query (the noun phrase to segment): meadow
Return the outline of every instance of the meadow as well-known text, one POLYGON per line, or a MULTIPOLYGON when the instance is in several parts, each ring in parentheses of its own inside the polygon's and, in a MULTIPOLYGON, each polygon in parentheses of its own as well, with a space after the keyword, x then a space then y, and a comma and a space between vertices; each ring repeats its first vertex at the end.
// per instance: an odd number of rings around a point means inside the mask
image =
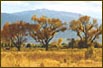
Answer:
POLYGON ((94 48, 94 52, 93 50, 94 53, 91 58, 87 59, 85 57, 85 53, 87 50, 86 48, 82 49, 75 48, 73 49, 70 48, 66 49, 59 49, 53 48, 48 50, 50 51, 45 51, 45 49, 43 48, 34 48, 28 49, 30 48, 24 48, 26 49, 21 49, 21 51, 18 51, 14 50, 16 51, 10 50, 12 51, 8 50, 10 51, 6 50, 5 52, 2 48, 1 55, 1 67, 102 67, 102 48, 94 48))

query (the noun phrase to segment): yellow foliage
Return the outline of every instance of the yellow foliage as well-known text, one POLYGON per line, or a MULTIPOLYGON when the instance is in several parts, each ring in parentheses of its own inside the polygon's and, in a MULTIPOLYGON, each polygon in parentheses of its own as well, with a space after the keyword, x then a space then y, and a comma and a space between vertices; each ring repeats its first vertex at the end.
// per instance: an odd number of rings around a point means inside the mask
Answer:
POLYGON ((64 27, 60 30, 64 32, 64 31, 68 28, 64 27))
POLYGON ((63 41, 63 38, 59 38, 58 41, 58 45, 61 45, 63 41))
POLYGON ((33 24, 35 25, 32 25, 29 27, 35 31, 38 31, 40 28, 41 27, 40 24, 33 24))
POLYGON ((58 47, 62 47, 62 45, 61 45, 63 41, 63 38, 60 38, 56 41, 54 41, 49 44, 53 47, 54 46, 60 48, 58 47))
POLYGON ((44 16, 42 16, 39 18, 42 23, 46 23, 47 22, 47 18, 44 16))
POLYGON ((83 29, 82 26, 81 21, 79 20, 72 20, 70 26, 72 30, 77 30, 78 28, 83 29))
POLYGON ((35 21, 37 20, 37 18, 35 14, 34 17, 33 15, 31 19, 35 21))
POLYGON ((7 22, 6 21, 5 26, 8 26, 9 24, 9 22, 7 22))
POLYGON ((89 16, 83 16, 78 19, 83 23, 87 22, 91 19, 90 18, 89 16))
POLYGON ((3 29, 7 29, 9 26, 10 25, 9 22, 6 22, 3 28, 3 29))
POLYGON ((54 41, 49 44, 52 46, 57 46, 57 41, 54 41))
POLYGON ((88 32, 89 37, 90 36, 92 36, 97 33, 97 29, 94 30, 94 29, 90 30, 88 32))
POLYGON ((57 27, 63 26, 62 25, 62 23, 58 21, 54 23, 57 27))
POLYGON ((92 29, 93 25, 89 24, 88 23, 86 27, 87 29, 88 30, 92 29))

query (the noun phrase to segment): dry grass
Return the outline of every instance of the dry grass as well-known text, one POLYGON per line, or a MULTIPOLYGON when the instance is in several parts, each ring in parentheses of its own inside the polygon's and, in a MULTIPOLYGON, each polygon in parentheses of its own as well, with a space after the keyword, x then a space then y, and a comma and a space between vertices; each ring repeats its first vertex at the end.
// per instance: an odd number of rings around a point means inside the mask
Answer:
POLYGON ((93 54, 92 58, 88 59, 85 59, 85 54, 84 56, 86 49, 73 49, 71 52, 71 49, 65 49, 54 51, 56 50, 49 51, 45 51, 42 49, 40 49, 32 51, 25 52, 23 51, 20 52, 8 51, 9 52, 5 51, 7 52, 3 51, 1 53, 1 66, 4 67, 88 67, 86 66, 91 67, 102 67, 102 49, 99 48, 94 50, 94 56, 93 54))

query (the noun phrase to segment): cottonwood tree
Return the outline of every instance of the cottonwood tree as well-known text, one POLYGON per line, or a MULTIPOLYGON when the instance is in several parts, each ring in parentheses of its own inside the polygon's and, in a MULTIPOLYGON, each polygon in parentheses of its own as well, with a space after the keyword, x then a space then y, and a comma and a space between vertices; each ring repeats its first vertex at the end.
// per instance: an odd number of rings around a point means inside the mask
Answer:
MULTIPOLYGON (((90 17, 88 16, 83 16, 81 17, 77 20, 72 20, 70 23, 70 29, 71 29, 77 33, 77 36, 79 36, 81 41, 84 41, 84 43, 87 47, 89 45, 87 44, 93 43, 96 38, 98 38, 98 36, 102 34, 102 25, 98 26, 98 23, 96 19, 92 19, 90 22, 90 17)), ((82 43, 82 45, 83 45, 83 44, 82 43)))
POLYGON ((96 19, 92 19, 92 21, 91 21, 89 16, 83 16, 81 17, 77 20, 75 20, 71 21, 70 25, 70 29, 72 29, 72 30, 77 32, 77 34, 80 38, 79 46, 80 45, 81 46, 86 45, 84 46, 88 47, 86 52, 85 53, 85 57, 86 59, 91 58, 93 54, 93 49, 94 51, 93 47, 94 49, 93 45, 95 45, 93 43, 95 39, 99 37, 100 34, 101 36, 102 32, 102 25, 98 26, 97 20, 96 19))
POLYGON ((52 18, 48 18, 44 16, 42 16, 38 18, 34 15, 33 17, 32 15, 32 21, 33 21, 36 23, 34 24, 29 25, 31 30, 30 35, 32 38, 38 42, 40 42, 46 49, 47 52, 48 48, 49 43, 53 38, 56 33, 60 31, 65 31, 66 29, 66 28, 63 24, 59 19, 52 18))
POLYGON ((15 22, 11 24, 8 22, 4 25, 2 30, 1 31, 1 36, 2 40, 6 43, 11 43, 16 47, 18 51, 20 51, 21 45, 21 44, 25 42, 26 40, 25 36, 27 35, 26 32, 26 28, 27 24, 26 23, 22 21, 17 21, 19 22, 15 22))

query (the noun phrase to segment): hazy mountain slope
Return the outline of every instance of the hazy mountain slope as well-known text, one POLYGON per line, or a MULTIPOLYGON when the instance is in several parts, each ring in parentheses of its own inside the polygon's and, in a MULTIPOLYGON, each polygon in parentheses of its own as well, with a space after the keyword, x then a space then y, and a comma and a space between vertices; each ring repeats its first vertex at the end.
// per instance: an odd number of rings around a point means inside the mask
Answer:
POLYGON ((39 9, 37 10, 27 11, 15 13, 10 14, 4 13, 1 14, 1 21, 2 25, 0 26, 3 26, 6 21, 13 22, 18 21, 16 20, 21 20, 31 23, 32 21, 31 22, 31 18, 33 15, 37 15, 39 17, 43 15, 51 18, 58 18, 64 22, 64 21, 68 22, 74 19, 76 19, 80 17, 80 14, 67 12, 54 11, 45 9, 39 9))

